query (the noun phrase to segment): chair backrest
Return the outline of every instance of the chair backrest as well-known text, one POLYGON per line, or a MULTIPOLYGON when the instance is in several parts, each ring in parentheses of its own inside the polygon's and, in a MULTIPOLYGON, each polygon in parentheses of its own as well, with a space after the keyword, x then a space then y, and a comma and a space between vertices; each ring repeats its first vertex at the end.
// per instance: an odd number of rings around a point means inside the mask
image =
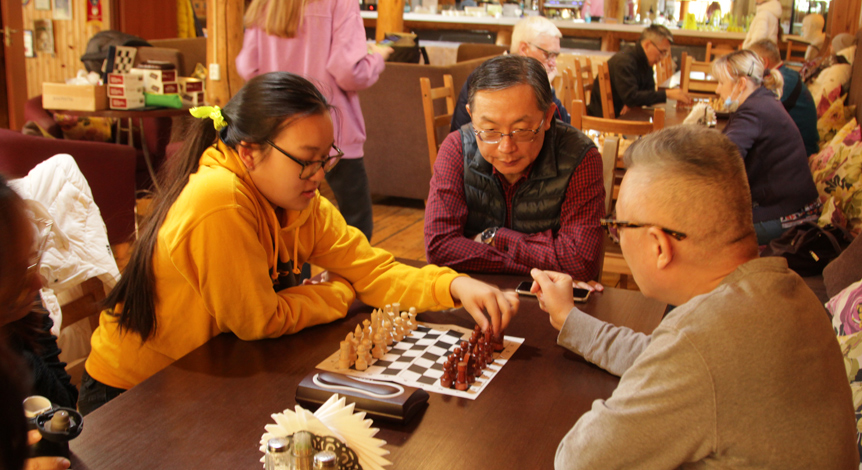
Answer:
POLYGON ((592 91, 593 81, 591 59, 588 57, 584 57, 580 58, 576 57, 574 59, 575 71, 573 88, 574 90, 572 99, 580 99, 585 103, 589 103, 590 95, 592 91), (581 61, 583 58, 583 64, 581 61))
POLYGON ((805 61, 805 55, 807 51, 808 45, 807 43, 798 41, 788 38, 787 41, 787 47, 784 61, 787 63, 801 63, 805 61))
POLYGON ((619 137, 609 136, 604 141, 602 148, 603 174, 603 180, 605 191, 605 213, 610 214, 613 212, 615 169, 617 165, 619 149, 619 137))
POLYGON ((454 112, 455 98, 455 91, 452 75, 447 74, 443 75, 444 87, 431 88, 430 78, 424 77, 420 77, 420 86, 421 90, 425 124, 429 155, 429 161, 433 173, 434 164, 440 145, 440 140, 438 137, 438 128, 442 127, 448 129, 454 112), (445 98, 446 114, 434 115, 434 100, 445 98))
POLYGON ((612 119, 616 118, 613 103, 613 99, 608 63, 604 62, 598 66, 599 92, 599 98, 601 101, 603 112, 603 117, 606 119, 612 119))
POLYGON ((456 62, 462 62, 478 58, 488 58, 502 54, 510 48, 508 46, 492 44, 463 43, 458 46, 456 54, 456 62))
POLYGON ((569 106, 565 103, 569 103, 576 97, 576 92, 574 89, 574 84, 575 78, 574 73, 571 68, 567 67, 562 71, 561 78, 562 85, 560 91, 561 95, 560 100, 564 107, 569 106))
POLYGON ((672 56, 667 56, 662 59, 657 63, 655 67, 656 75, 656 88, 659 89, 662 84, 672 77, 674 70, 674 65, 672 56))
POLYGON ((664 127, 665 117, 665 110, 662 108, 655 108, 652 122, 640 121, 631 121, 619 119, 611 119, 595 117, 586 115, 586 108, 582 100, 574 100, 572 104, 571 123, 572 126, 583 131, 592 130, 603 133, 607 133, 621 135, 645 135, 651 132, 660 130, 664 127))
POLYGON ((681 69, 680 84, 680 89, 690 95, 699 96, 711 96, 715 95, 718 84, 717 80, 711 77, 711 63, 695 61, 693 57, 685 55, 681 69))
POLYGON ((741 49, 735 49, 730 46, 726 44, 720 44, 713 46, 712 42, 708 42, 706 47, 705 62, 711 62, 715 59, 741 49))

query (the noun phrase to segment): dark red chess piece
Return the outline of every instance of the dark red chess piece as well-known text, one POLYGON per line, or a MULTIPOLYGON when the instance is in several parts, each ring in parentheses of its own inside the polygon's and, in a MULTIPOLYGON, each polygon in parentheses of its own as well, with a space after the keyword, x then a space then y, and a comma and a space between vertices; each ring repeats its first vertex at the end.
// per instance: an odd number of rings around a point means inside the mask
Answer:
POLYGON ((455 388, 460 391, 466 391, 469 387, 466 376, 467 370, 467 362, 459 362, 457 368, 457 378, 455 384, 455 388))

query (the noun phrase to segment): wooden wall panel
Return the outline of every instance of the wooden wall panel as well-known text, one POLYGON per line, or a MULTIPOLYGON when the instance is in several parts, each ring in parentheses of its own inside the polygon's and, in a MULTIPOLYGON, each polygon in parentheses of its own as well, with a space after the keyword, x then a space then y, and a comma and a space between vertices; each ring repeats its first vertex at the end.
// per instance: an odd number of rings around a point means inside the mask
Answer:
MULTIPOLYGON (((26 58, 27 82, 28 98, 41 94, 41 83, 46 82, 61 82, 76 75, 78 69, 84 69, 79 57, 84 54, 88 40, 91 36, 103 29, 109 29, 110 9, 110 1, 102 0, 102 25, 87 24, 87 16, 86 7, 89 0, 70 0, 73 7, 72 20, 53 20, 55 52, 51 54, 36 51, 36 58, 26 58)), ((51 10, 35 10, 35 1, 31 1, 23 8, 24 24, 25 29, 34 30, 33 21, 39 19, 52 19, 53 14, 51 10)))

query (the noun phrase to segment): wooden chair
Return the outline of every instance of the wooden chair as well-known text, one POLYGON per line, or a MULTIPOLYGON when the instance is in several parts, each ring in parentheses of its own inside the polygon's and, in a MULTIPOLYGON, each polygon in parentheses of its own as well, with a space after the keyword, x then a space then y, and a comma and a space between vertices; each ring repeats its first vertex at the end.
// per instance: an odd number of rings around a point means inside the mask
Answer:
MULTIPOLYGON (((663 108, 657 108, 654 113, 653 122, 644 122, 628 121, 617 119, 609 119, 587 116, 584 102, 575 99, 572 104, 571 125, 585 132, 591 130, 610 134, 623 135, 644 135, 664 128, 665 112, 663 108)), ((603 181, 605 185, 606 197, 606 209, 608 214, 613 213, 614 205, 619 193, 619 185, 625 172, 624 164, 618 155, 619 141, 616 137, 610 136, 605 138, 602 157, 603 161, 603 181)), ((618 246, 607 238, 604 242, 604 255, 601 263, 601 272, 620 275, 619 287, 626 288, 631 271, 627 265, 618 246)))
POLYGON ((680 77, 680 89, 685 92, 694 97, 711 97, 715 95, 718 83, 717 80, 710 76, 711 70, 711 63, 695 61, 693 57, 684 54, 680 77), (695 78, 691 77, 692 73, 698 74, 695 78), (702 73, 703 78, 699 77, 702 73))
POLYGON ((603 118, 608 119, 612 119, 616 118, 613 102, 611 83, 609 75, 609 68, 606 61, 598 66, 598 72, 599 90, 598 99, 601 100, 603 112, 603 118))
POLYGON ((574 99, 575 94, 574 85, 575 78, 573 70, 567 67, 562 71, 561 78, 562 85, 560 91, 560 100, 564 107, 574 99))
POLYGON ((658 90, 662 83, 666 81, 671 78, 674 72, 674 65, 672 57, 668 56, 660 60, 660 62, 655 66, 656 74, 656 88, 658 90))
POLYGON ((705 62, 711 62, 715 59, 719 57, 723 56, 741 49, 741 43, 739 48, 735 49, 730 46, 726 44, 721 44, 713 46, 712 42, 708 42, 706 47, 705 62))
MULTIPOLYGON (((82 320, 87 319, 90 329, 94 331, 99 324, 99 316, 102 309, 102 302, 106 297, 102 281, 94 277, 81 283, 82 295, 78 299, 61 306, 62 316, 61 336, 64 329, 82 320)), ((85 363, 87 356, 69 362, 66 366, 66 371, 71 377, 71 383, 76 386, 80 385, 85 363)))
POLYGON ((592 94, 593 80, 591 59, 588 57, 583 57, 583 66, 581 63, 581 58, 575 57, 574 59, 575 71, 575 78, 573 86, 573 94, 572 99, 580 99, 585 103, 589 103, 590 95, 592 94))
POLYGON ((808 43, 788 38, 787 41, 787 48, 784 63, 787 66, 798 71, 801 68, 805 61, 805 57, 808 47, 808 43))
POLYGON ((438 138, 438 128, 442 127, 449 128, 454 111, 455 101, 455 91, 452 75, 447 74, 443 75, 444 87, 431 88, 430 79, 426 77, 421 77, 420 82, 427 140, 431 170, 433 175, 433 169, 437 154, 441 143, 438 138), (446 114, 434 115, 434 100, 445 98, 446 108, 446 114))

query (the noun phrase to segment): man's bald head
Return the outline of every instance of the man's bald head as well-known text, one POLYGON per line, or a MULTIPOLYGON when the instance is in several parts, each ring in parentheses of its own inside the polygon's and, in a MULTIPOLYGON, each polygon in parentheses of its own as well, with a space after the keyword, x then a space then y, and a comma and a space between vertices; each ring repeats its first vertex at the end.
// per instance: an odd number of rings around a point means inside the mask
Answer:
POLYGON ((744 165, 737 148, 730 140, 719 132, 692 125, 671 127, 648 135, 635 142, 627 151, 624 158, 629 178, 629 197, 620 200, 626 207, 626 214, 635 213, 652 223, 663 224, 668 228, 686 233, 690 242, 700 250, 714 253, 725 248, 738 245, 745 251, 755 250, 751 197, 744 165))

